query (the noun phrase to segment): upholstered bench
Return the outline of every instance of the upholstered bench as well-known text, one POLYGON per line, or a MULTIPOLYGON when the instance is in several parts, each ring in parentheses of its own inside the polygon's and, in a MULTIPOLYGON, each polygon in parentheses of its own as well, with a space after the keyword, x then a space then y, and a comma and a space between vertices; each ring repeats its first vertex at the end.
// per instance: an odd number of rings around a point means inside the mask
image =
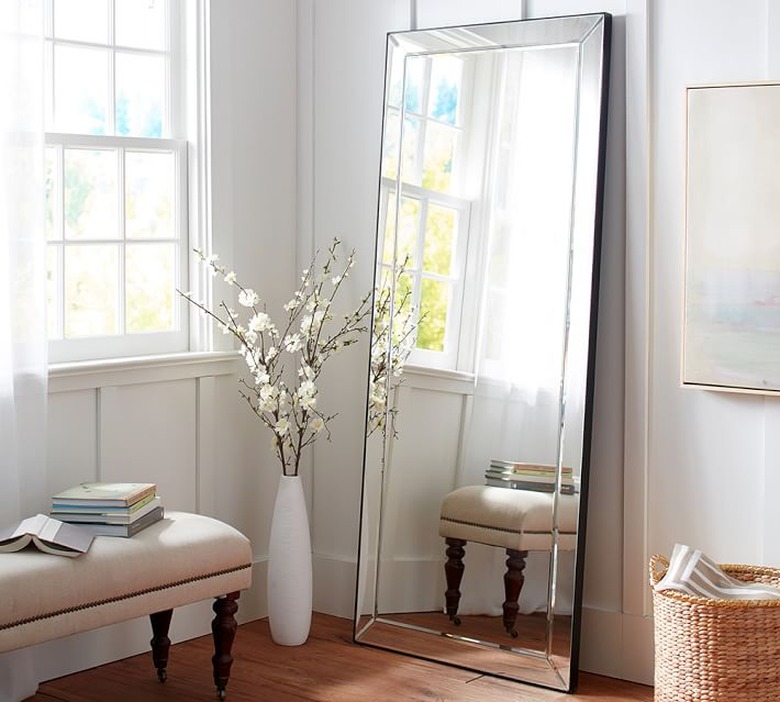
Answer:
POLYGON ((88 552, 75 558, 47 554, 31 549, 0 555, 0 653, 146 615, 150 615, 152 634, 151 644, 153 661, 160 681, 165 682, 169 646, 168 630, 174 607, 215 597, 212 627, 215 650, 212 660, 214 680, 219 698, 224 699, 232 661, 231 649, 237 626, 234 616, 240 591, 250 586, 252 555, 249 540, 233 527, 205 516, 181 512, 170 512, 163 519, 130 538, 100 536, 95 538, 88 552))
MULTIPOLYGON (((457 614, 461 596, 460 587, 465 567, 463 561, 466 543, 473 542, 504 548, 507 554, 506 571, 504 576, 505 598, 503 605, 503 625, 512 638, 518 636, 515 626, 519 607, 518 600, 524 581, 525 560, 529 551, 550 551, 552 547, 553 493, 489 486, 471 485, 459 488, 447 494, 442 501, 438 534, 445 538, 447 559, 445 566, 447 589, 445 596, 447 616, 457 625, 461 624, 457 614)), ((563 551, 576 549, 576 542, 579 494, 561 494, 558 503, 558 548, 563 551)))

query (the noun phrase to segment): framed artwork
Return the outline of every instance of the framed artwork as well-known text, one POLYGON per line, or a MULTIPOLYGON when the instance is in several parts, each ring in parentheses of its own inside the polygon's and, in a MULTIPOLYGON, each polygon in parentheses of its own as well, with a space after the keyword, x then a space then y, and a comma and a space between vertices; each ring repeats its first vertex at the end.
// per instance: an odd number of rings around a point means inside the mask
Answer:
POLYGON ((780 393, 780 83, 755 83, 749 84, 688 87, 687 101, 686 235, 682 378, 682 385, 721 390, 767 393, 780 393))

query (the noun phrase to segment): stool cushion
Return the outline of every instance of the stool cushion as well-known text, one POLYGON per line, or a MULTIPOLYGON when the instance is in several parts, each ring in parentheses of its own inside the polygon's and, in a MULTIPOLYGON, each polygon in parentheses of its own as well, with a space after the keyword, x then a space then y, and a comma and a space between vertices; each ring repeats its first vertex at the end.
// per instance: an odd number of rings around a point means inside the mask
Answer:
POLYGON ((22 647, 245 589, 251 584, 252 551, 248 539, 233 527, 207 516, 171 511, 161 520, 130 538, 97 536, 87 553, 72 559, 31 549, 0 555, 0 652, 22 647))
MULTIPOLYGON (((439 531, 441 536, 517 550, 552 550, 552 525, 553 493, 488 486, 472 485, 459 488, 446 495, 442 503, 439 531)), ((575 549, 579 494, 568 495, 559 495, 558 509, 559 525, 559 548, 570 550, 575 549)))

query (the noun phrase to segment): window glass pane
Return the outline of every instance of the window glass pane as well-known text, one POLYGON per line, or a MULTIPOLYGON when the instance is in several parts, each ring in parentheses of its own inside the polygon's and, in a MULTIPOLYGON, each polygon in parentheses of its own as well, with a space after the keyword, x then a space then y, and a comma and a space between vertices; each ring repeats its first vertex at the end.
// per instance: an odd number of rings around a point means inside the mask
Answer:
POLYGON ((132 47, 162 50, 166 48, 166 0, 115 0, 115 40, 117 45, 132 47))
POLYGON ((156 137, 167 136, 167 116, 164 112, 166 84, 165 71, 166 60, 160 56, 146 56, 116 52, 116 134, 123 136, 156 137))
POLYGON ((66 247, 64 255, 65 310, 64 333, 66 338, 106 335, 118 333, 118 245, 73 245, 66 247))
POLYGON ((175 264, 176 244, 129 244, 126 248, 126 326, 128 332, 168 331, 174 328, 174 310, 175 264))
POLYGON ((428 115, 433 118, 454 125, 458 122, 458 112, 463 64, 461 60, 453 57, 435 57, 432 61, 430 91, 428 110, 428 115))
POLYGON ((65 236, 69 239, 79 239, 90 238, 97 239, 118 238, 117 151, 110 150, 64 149, 64 204, 65 236))
POLYGON ((422 187, 441 192, 450 192, 452 183, 453 162, 458 131, 459 130, 429 121, 427 127, 423 161, 422 187))
POLYGON ((430 279, 423 278, 421 286, 420 310, 421 316, 418 331, 417 348, 440 352, 444 350, 445 335, 447 318, 448 296, 449 287, 447 283, 430 279))
POLYGON ((54 131, 87 134, 106 135, 108 128, 109 80, 109 56, 106 50, 65 46, 54 46, 54 131))
POLYGON ((423 57, 413 57, 406 57, 405 98, 405 110, 408 112, 421 113, 423 109, 422 98, 423 100, 423 87, 426 59, 423 57))
POLYGON ((457 211, 451 208, 430 204, 427 210, 423 262, 423 269, 428 272, 445 276, 449 276, 451 271, 453 248, 456 240, 457 211))
POLYGON ((108 43, 108 0, 53 0, 54 36, 61 39, 85 41, 100 43, 108 43))
POLYGON ((173 153, 125 152, 125 233, 128 238, 172 238, 174 234, 173 204, 175 187, 175 158, 173 153))
POLYGON ((49 338, 60 338, 60 303, 59 292, 61 288, 60 273, 59 275, 60 268, 58 258, 61 251, 61 247, 52 245, 46 246, 46 298, 47 332, 49 338))
POLYGON ((45 233, 48 240, 61 238, 61 232, 60 227, 55 225, 57 208, 56 195, 58 191, 57 184, 57 149, 48 146, 45 150, 44 173, 45 197, 45 204, 44 219, 45 233))

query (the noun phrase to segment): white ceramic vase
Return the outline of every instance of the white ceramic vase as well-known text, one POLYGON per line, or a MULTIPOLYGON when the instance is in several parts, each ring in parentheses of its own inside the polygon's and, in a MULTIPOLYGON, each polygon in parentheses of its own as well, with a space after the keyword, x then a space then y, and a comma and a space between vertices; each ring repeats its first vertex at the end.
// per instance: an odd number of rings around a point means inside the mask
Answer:
POLYGON ((268 580, 268 612, 271 635, 274 642, 280 645, 291 646, 302 645, 307 639, 310 631, 312 611, 312 558, 307 508, 300 476, 281 476, 279 484, 273 513, 269 547, 268 580))

